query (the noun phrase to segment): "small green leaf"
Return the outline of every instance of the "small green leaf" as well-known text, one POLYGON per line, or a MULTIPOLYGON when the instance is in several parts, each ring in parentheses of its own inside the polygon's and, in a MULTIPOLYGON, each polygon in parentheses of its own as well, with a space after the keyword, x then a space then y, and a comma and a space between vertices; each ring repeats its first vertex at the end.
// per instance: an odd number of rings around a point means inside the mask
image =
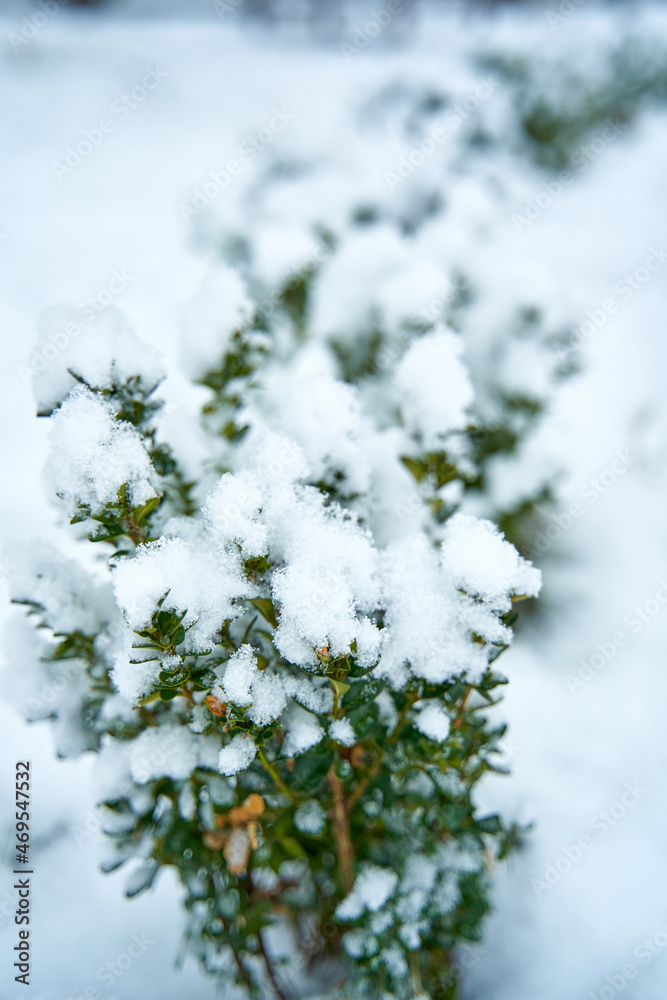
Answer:
POLYGON ((287 836, 281 836, 277 838, 280 844, 288 855, 293 858, 297 859, 305 857, 305 851, 301 844, 294 838, 287 836))
POLYGON ((337 694, 338 698, 342 698, 350 689, 351 685, 341 680, 332 679, 331 683, 335 690, 337 694))
POLYGON ((141 524, 151 513, 159 507, 163 500, 163 496, 155 496, 147 501, 144 505, 134 509, 132 512, 132 517, 137 524, 141 524))
POLYGON ((164 688, 159 691, 160 698, 164 701, 168 701, 174 699, 178 694, 178 688, 164 688))
POLYGON ((428 470, 426 463, 420 460, 416 460, 407 456, 401 456, 401 461, 412 474, 417 481, 418 482, 422 482, 425 478, 427 476, 428 470))
POLYGON ((256 598, 249 600, 249 603, 253 605, 271 625, 275 628, 278 626, 278 614, 271 600, 267 598, 256 598))
POLYGON ((178 687, 185 683, 189 679, 190 673, 189 668, 185 668, 174 673, 163 670, 159 674, 159 679, 162 684, 168 687, 178 687))

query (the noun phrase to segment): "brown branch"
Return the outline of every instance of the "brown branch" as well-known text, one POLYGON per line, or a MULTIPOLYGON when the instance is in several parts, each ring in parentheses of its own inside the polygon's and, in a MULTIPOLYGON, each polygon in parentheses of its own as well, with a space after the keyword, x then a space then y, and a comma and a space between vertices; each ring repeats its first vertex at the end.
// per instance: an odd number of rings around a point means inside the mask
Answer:
POLYGON ((364 794, 372 780, 377 776, 381 768, 381 760, 378 758, 369 770, 366 777, 358 784, 347 799, 346 809, 348 816, 364 794))
POLYGON ((468 700, 473 689, 472 685, 468 685, 464 696, 459 707, 455 720, 452 725, 452 729, 456 729, 460 727, 463 720, 463 716, 468 700))
POLYGON ((386 744, 392 744, 397 741, 401 731, 406 722, 408 714, 412 707, 419 697, 418 692, 406 693, 406 702, 399 716, 392 733, 388 738, 386 744))
POLYGON ((335 772, 333 763, 328 774, 328 780, 333 795, 332 824, 334 838, 343 887, 346 894, 351 891, 354 883, 354 876, 353 865, 354 855, 351 838, 348 814, 346 807, 342 782, 335 772))

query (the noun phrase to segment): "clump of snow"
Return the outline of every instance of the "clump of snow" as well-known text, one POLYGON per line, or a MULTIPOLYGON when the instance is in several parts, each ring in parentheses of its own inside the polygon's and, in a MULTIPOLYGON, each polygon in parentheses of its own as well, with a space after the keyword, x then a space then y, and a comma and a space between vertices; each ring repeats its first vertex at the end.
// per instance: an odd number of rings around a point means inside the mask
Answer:
POLYGON ((515 547, 505 540, 497 527, 487 520, 481 520, 470 515, 460 513, 453 516, 446 524, 442 542, 442 560, 456 587, 475 597, 479 597, 495 611, 506 612, 511 609, 511 595, 533 597, 539 593, 541 582, 541 573, 518 554, 515 547))
POLYGON ((378 718, 381 724, 387 727, 391 733, 398 720, 399 716, 392 697, 388 691, 384 690, 379 693, 375 699, 378 709, 378 718))
POLYGON ((127 652, 118 652, 114 659, 112 668, 110 672, 110 679, 121 696, 130 704, 134 704, 143 697, 150 693, 157 680, 162 665, 156 661, 144 663, 132 663, 127 652))
MULTIPOLYGON (((316 264, 326 250, 313 234, 289 221, 279 225, 265 224, 257 234, 257 239, 254 246, 254 263, 261 282, 272 288, 289 283, 289 279, 307 274, 316 264)), ((261 304, 264 308, 266 299, 262 298, 261 304)))
POLYGON ((11 571, 9 578, 10 599, 19 603, 33 602, 41 606, 44 622, 61 633, 78 631, 86 635, 94 635, 103 627, 105 620, 116 617, 117 613, 107 583, 100 582, 73 560, 66 557, 52 546, 45 544, 36 546, 25 543, 18 543, 7 548, 7 556, 11 571))
POLYGON ((396 890, 399 880, 397 875, 393 870, 365 862, 361 867, 351 891, 339 905, 336 909, 336 915, 338 919, 347 921, 356 920, 365 912, 374 913, 380 909, 390 898, 396 890))
POLYGON ((228 473, 223 476, 208 496, 204 509, 204 516, 210 526, 213 537, 223 543, 233 539, 239 544, 245 558, 257 557, 265 554, 268 549, 268 537, 266 525, 260 522, 259 516, 262 505, 262 493, 257 476, 248 471, 242 471, 235 474, 228 473))
POLYGON ((252 699, 251 707, 247 710, 247 715, 256 725, 261 726, 267 725, 278 718, 286 707, 287 702, 281 676, 271 670, 259 671, 253 680, 251 693, 252 699))
POLYGON ((183 341, 182 361, 185 371, 193 380, 203 378, 206 373, 219 367, 228 349, 234 332, 247 326, 253 316, 253 307, 243 280, 236 270, 224 265, 220 265, 210 271, 197 291, 182 309, 183 341))
POLYGON ((332 739, 345 746, 351 746, 355 744, 357 739, 354 729, 350 721, 344 717, 333 721, 329 728, 329 732, 332 739))
MULTIPOLYGON (((306 667, 317 664, 314 649, 328 647, 332 656, 345 654, 356 639, 358 661, 364 666, 376 662, 380 643, 379 631, 364 612, 378 606, 380 590, 376 569, 378 556, 370 533, 361 527, 354 516, 334 502, 327 505, 320 490, 291 481, 289 471, 302 451, 287 439, 269 432, 256 436, 251 452, 257 471, 226 474, 210 494, 204 509, 210 535, 224 548, 231 540, 239 544, 244 555, 265 554, 278 566, 271 577, 272 595, 280 615, 274 642, 282 654, 292 662, 306 667), (257 457, 263 450, 269 460, 260 472, 257 457)), ((301 469, 297 460, 295 471, 301 469)))
POLYGON ((285 434, 270 430, 262 422, 258 422, 257 429, 250 431, 239 447, 239 463, 246 466, 260 478, 269 489, 306 480, 310 474, 309 466, 301 447, 297 442, 285 434))
POLYGON ((133 780, 140 784, 164 776, 179 779, 187 778, 198 765, 200 739, 185 727, 173 725, 165 725, 159 727, 146 729, 132 742, 130 752, 130 769, 133 780))
POLYGON ((112 305, 97 313, 62 307, 52 308, 44 318, 34 350, 36 357, 44 359, 44 364, 33 363, 34 372, 33 386, 39 412, 48 413, 58 406, 81 381, 95 389, 109 389, 122 385, 139 376, 143 390, 148 393, 164 378, 162 355, 138 336, 123 313, 112 305))
POLYGON ((47 476, 56 493, 63 501, 69 515, 74 516, 82 505, 89 508, 92 513, 99 513, 107 505, 117 501, 119 490, 126 484, 131 507, 137 508, 158 495, 154 481, 155 477, 148 454, 136 429, 129 423, 117 420, 112 406, 86 388, 81 387, 74 390, 50 419, 50 450, 46 466, 47 476))
POLYGON ((438 293, 443 281, 443 273, 432 260, 414 254, 392 225, 378 225, 369 230, 352 232, 334 255, 324 263, 314 283, 312 315, 312 329, 316 337, 342 342, 352 351, 363 350, 370 330, 380 329, 392 339, 410 322, 421 307, 438 293))
POLYGON ((299 445, 310 468, 310 478, 314 481, 326 480, 333 474, 341 476, 346 492, 357 493, 368 490, 370 473, 363 440, 368 432, 367 420, 362 417, 360 398, 355 388, 333 377, 331 359, 317 346, 297 354, 292 365, 276 364, 263 378, 262 392, 257 394, 257 402, 262 408, 265 421, 299 445))
POLYGON ((466 368, 462 361, 463 339, 450 330, 440 327, 412 342, 397 366, 394 377, 401 411, 407 428, 419 437, 426 451, 442 447, 442 437, 451 431, 463 428, 467 421, 467 411, 474 398, 473 387, 466 368))
POLYGON ((414 720, 415 727, 430 739, 439 742, 443 742, 447 739, 450 729, 450 719, 444 707, 435 699, 425 699, 416 704, 417 713, 414 720))
POLYGON ((224 695, 227 700, 241 707, 248 706, 252 703, 251 687, 258 673, 256 657, 251 646, 244 643, 228 660, 223 679, 222 686, 224 695))
POLYGON ((470 642, 471 625, 467 607, 443 570, 437 553, 424 535, 414 535, 387 547, 382 566, 385 591, 387 636, 384 640, 377 672, 388 679, 394 688, 401 688, 411 674, 439 684, 456 673, 468 672, 472 676, 480 675, 488 662, 484 645, 470 642))
POLYGON ((286 674, 283 678, 283 686, 286 696, 291 697, 310 712, 318 714, 328 713, 333 706, 333 693, 327 679, 315 677, 299 677, 286 674))
POLYGON ((343 946, 350 957, 358 959, 365 957, 371 957, 377 954, 378 950, 378 944, 374 935, 365 929, 355 929, 346 933, 342 940, 343 946))
POLYGON ((198 544, 177 538, 164 538, 139 547, 134 557, 124 559, 116 565, 113 575, 116 598, 130 628, 136 631, 149 626, 160 601, 164 598, 162 610, 172 610, 180 614, 186 612, 183 623, 186 628, 185 645, 188 650, 207 647, 224 622, 238 616, 244 610, 233 603, 236 599, 251 595, 252 591, 233 556, 213 552, 204 539, 198 544))
POLYGON ((333 656, 345 654, 356 639, 359 660, 363 663, 374 660, 379 640, 376 629, 359 625, 357 611, 376 607, 379 596, 379 584, 376 573, 377 554, 369 534, 362 529, 350 515, 334 504, 324 508, 322 495, 314 489, 302 488, 301 492, 282 505, 279 514, 284 532, 283 551, 288 564, 274 574, 272 584, 273 596, 281 611, 280 623, 275 635, 276 647, 291 661, 303 666, 315 664, 314 649, 327 646, 333 656))
POLYGON ((317 745, 324 738, 325 732, 315 716, 298 705, 292 704, 283 717, 283 722, 286 733, 285 740, 282 747, 282 754, 287 757, 297 756, 317 745))
POLYGON ((278 718, 286 706, 287 701, 282 677, 270 670, 261 671, 258 667, 255 654, 249 645, 245 644, 228 660, 222 684, 222 693, 225 700, 241 707, 248 707, 247 716, 258 725, 266 725, 278 718))
POLYGON ((326 819, 326 813, 320 804, 315 800, 309 800, 302 805, 296 810, 294 818, 295 825, 298 830, 304 833, 314 836, 318 835, 324 828, 326 819))
POLYGON ((193 821, 197 813, 197 800, 192 785, 189 783, 184 785, 179 795, 178 802, 178 808, 180 816, 187 821, 193 821))
POLYGON ((257 752, 257 747, 251 736, 240 734, 232 739, 230 743, 225 746, 220 750, 218 764, 220 772, 224 775, 232 776, 246 769, 255 759, 257 752))

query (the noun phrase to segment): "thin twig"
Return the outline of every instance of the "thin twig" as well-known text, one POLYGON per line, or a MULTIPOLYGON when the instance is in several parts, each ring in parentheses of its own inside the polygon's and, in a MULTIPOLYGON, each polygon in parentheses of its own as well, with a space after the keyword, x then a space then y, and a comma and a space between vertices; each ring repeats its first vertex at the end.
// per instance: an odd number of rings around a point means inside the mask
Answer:
POLYGON ((387 744, 392 744, 396 741, 406 721, 409 712, 413 705, 418 699, 418 694, 413 692, 412 696, 409 692, 406 696, 406 702, 399 716, 394 729, 391 735, 387 740, 387 744))
POLYGON ((335 772, 333 763, 328 774, 328 781, 333 794, 332 824, 333 832, 344 891, 348 893, 352 890, 354 879, 353 863, 354 855, 351 839, 348 813, 346 807, 342 782, 335 772))
POLYGON ((262 748, 258 749, 258 757, 263 767, 283 793, 289 798, 294 800, 294 796, 288 787, 280 777, 277 771, 268 760, 262 748))
POLYGON ((452 729, 458 729, 461 725, 463 720, 463 716, 468 700, 473 689, 472 685, 468 685, 466 692, 461 702, 454 722, 452 725, 452 729))
POLYGON ((346 804, 346 808, 348 815, 356 805, 367 789, 372 780, 377 776, 381 768, 381 760, 378 758, 368 772, 366 777, 357 785, 348 798, 346 804))

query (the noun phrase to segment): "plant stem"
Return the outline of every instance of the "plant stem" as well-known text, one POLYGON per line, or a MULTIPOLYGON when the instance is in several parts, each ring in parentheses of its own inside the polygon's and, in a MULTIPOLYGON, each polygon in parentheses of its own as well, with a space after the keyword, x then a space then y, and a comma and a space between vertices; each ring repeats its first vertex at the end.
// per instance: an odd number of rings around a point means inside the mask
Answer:
POLYGON ((361 798, 371 782, 379 772, 381 768, 381 759, 377 759, 368 772, 366 777, 358 784, 347 799, 346 808, 348 815, 352 810, 361 798))
POLYGON ((395 743, 405 723, 408 713, 414 704, 418 699, 418 693, 406 694, 406 702, 399 716, 393 732, 386 742, 389 743, 395 743))
POLYGON ((333 794, 332 827, 343 887, 346 894, 351 891, 354 883, 354 873, 353 866, 354 854, 351 839, 348 813, 346 807, 342 782, 335 772, 333 763, 328 774, 328 781, 333 794))
POLYGON ((292 800, 294 800, 294 796, 288 787, 280 777, 276 769, 268 760, 263 749, 258 749, 258 757, 263 767, 271 777, 276 784, 285 795, 292 800))
POLYGON ((464 711, 465 711, 468 700, 473 689, 471 685, 468 685, 465 693, 460 705, 454 722, 452 725, 452 729, 458 729, 462 723, 464 711))
POLYGON ((179 690, 183 697, 184 697, 190 702, 193 707, 196 707, 196 703, 190 690, 184 685, 179 689, 179 690))
POLYGON ((414 990, 416 995, 421 995, 423 991, 422 985, 419 952, 417 951, 411 951, 409 959, 411 976, 414 990))

